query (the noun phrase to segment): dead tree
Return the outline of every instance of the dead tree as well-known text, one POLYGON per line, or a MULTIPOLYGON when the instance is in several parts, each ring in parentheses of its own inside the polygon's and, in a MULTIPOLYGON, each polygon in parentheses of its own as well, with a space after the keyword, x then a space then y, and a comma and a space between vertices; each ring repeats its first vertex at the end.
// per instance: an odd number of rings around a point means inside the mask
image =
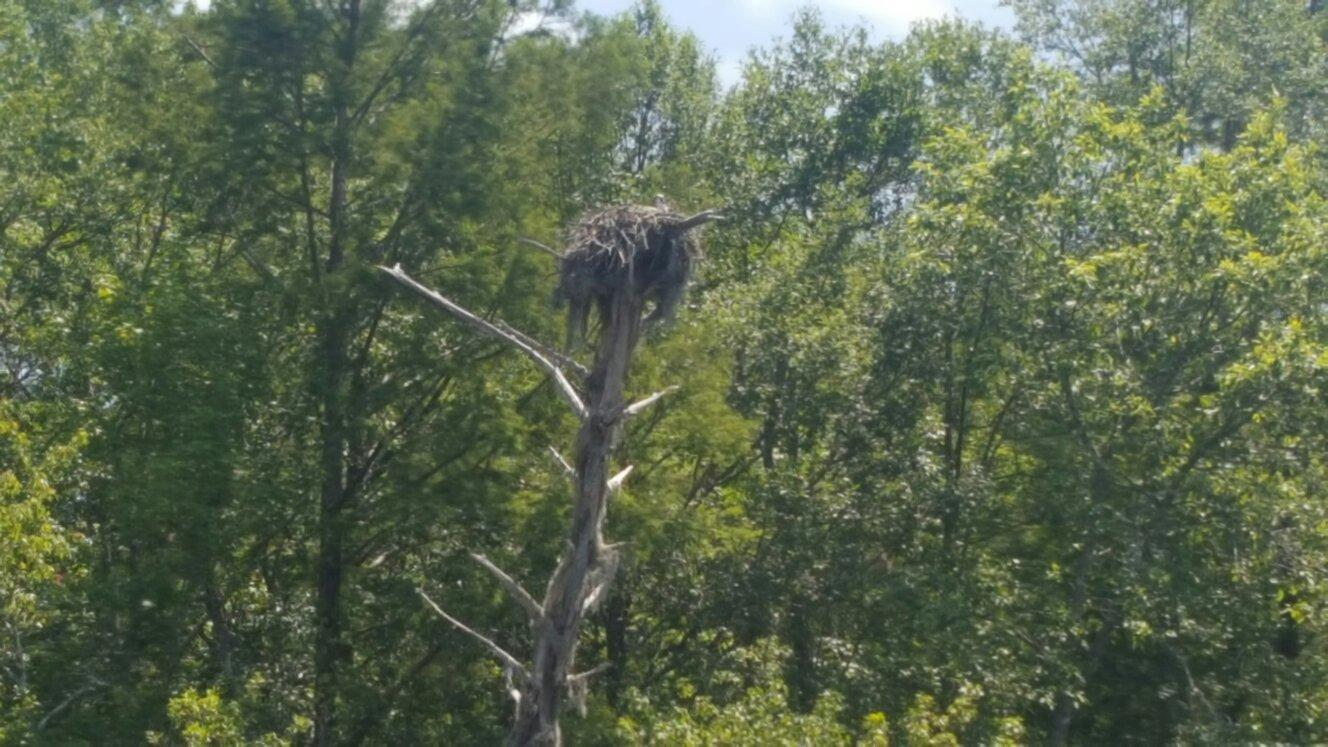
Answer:
POLYGON ((569 232, 567 249, 559 255, 560 283, 556 298, 567 305, 569 339, 584 338, 594 321, 594 362, 589 368, 503 323, 487 321, 409 277, 400 267, 383 268, 394 280, 477 331, 514 347, 540 366, 580 421, 574 459, 571 464, 550 448, 576 488, 567 545, 540 601, 481 554, 472 557, 495 578, 529 618, 533 635, 533 650, 528 664, 452 616, 420 590, 429 606, 449 623, 481 643, 502 662, 515 703, 515 716, 507 742, 513 746, 561 744, 558 714, 568 697, 580 700, 597 669, 579 673, 573 670, 582 619, 603 600, 619 563, 619 549, 602 538, 608 499, 633 471, 630 464, 615 473, 610 465, 625 422, 676 388, 672 387, 627 405, 623 394, 630 363, 646 322, 669 316, 678 302, 700 250, 693 229, 719 217, 709 211, 686 217, 660 207, 622 206, 587 216, 569 232))

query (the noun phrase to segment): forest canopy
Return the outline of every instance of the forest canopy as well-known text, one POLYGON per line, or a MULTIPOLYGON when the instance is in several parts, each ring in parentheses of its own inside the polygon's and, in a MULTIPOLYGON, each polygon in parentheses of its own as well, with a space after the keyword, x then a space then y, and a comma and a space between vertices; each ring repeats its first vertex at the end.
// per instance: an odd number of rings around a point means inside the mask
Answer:
POLYGON ((0 744, 495 744, 510 732, 514 673, 481 640, 526 660, 535 627, 503 587, 542 591, 564 558, 579 466, 558 463, 582 443, 563 388, 523 356, 430 308, 377 268, 393 267, 561 360, 582 357, 606 320, 600 286, 569 284, 567 245, 585 246, 599 210, 622 205, 671 225, 708 209, 723 215, 681 246, 625 381, 628 402, 673 390, 612 427, 617 476, 603 529, 615 541, 609 582, 578 628, 578 684, 561 716, 562 741, 584 745, 1315 743, 1328 741, 1328 16, 1323 0, 1004 0, 1019 19, 1010 31, 953 19, 919 23, 901 40, 874 41, 864 28, 829 28, 813 8, 792 17, 783 38, 749 53, 734 84, 722 84, 714 57, 655 0, 611 18, 584 12, 568 0, 213 0, 205 8, 164 0, 0 0, 0 744), (420 594, 471 629, 449 625, 420 594))

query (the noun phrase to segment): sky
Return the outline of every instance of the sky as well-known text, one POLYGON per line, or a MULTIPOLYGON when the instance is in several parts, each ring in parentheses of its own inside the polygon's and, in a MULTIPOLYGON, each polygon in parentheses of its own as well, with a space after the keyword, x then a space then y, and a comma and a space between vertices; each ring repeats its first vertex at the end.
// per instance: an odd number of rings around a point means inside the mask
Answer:
MULTIPOLYGON (((871 28, 876 37, 897 39, 906 34, 911 23, 924 19, 956 16, 994 26, 1009 27, 1013 25, 1013 14, 995 0, 659 0, 674 25, 693 31, 717 58, 723 82, 733 83, 748 50, 787 34, 792 16, 798 9, 809 5, 818 7, 830 27, 861 23, 871 28)), ((613 14, 630 8, 635 0, 577 0, 578 8, 605 14, 613 14)))
MULTIPOLYGON (((923 19, 956 16, 994 26, 1011 27, 1014 21, 1013 12, 1000 6, 999 0, 659 0, 667 15, 676 26, 693 31, 717 59, 721 81, 727 85, 737 81, 742 62, 749 50, 787 34, 791 19, 799 8, 817 6, 830 27, 862 24, 869 27, 877 39, 897 39, 904 36, 912 23, 923 19)), ((630 8, 636 0, 577 0, 576 8, 603 14, 615 14, 630 8)), ((194 0, 199 7, 207 7, 211 0, 194 0)))

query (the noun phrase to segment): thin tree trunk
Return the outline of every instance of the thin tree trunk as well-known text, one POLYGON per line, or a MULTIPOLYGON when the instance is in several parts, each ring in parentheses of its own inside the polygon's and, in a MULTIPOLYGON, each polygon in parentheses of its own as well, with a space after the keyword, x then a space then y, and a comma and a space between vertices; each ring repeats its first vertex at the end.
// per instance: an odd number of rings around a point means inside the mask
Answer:
POLYGON ((811 602, 800 597, 790 605, 784 631, 784 635, 790 649, 790 656, 786 665, 786 679, 788 687, 788 706, 796 713, 810 713, 814 709, 820 690, 816 661, 816 637, 811 618, 811 602))
POLYGON ((1062 692, 1057 695, 1050 737, 1050 744, 1054 747, 1064 747, 1068 742, 1069 733, 1075 709, 1072 698, 1066 693, 1062 692))
POLYGON ((236 682, 235 656, 237 645, 237 638, 228 618, 225 607, 225 599, 218 582, 214 568, 210 567, 205 571, 204 606, 208 619, 212 626, 213 652, 223 682, 228 689, 234 686, 236 682))
POLYGON ((343 655, 340 604, 344 566, 346 475, 344 452, 346 443, 341 392, 344 383, 346 335, 340 318, 327 323, 322 348, 323 377, 321 383, 322 414, 320 425, 322 481, 318 517, 318 550, 315 575, 316 594, 315 609, 316 620, 314 669, 315 713, 315 744, 321 747, 332 744, 337 686, 338 665, 343 655))
POLYGON ((345 266, 348 175, 351 157, 351 124, 349 110, 349 78, 356 56, 358 39, 359 1, 353 0, 341 10, 345 28, 338 54, 341 65, 333 87, 335 119, 332 137, 331 182, 328 203, 329 233, 326 266, 315 281, 322 279, 319 318, 320 349, 316 379, 321 410, 320 427, 321 452, 320 457, 321 484, 318 523, 319 541, 316 571, 314 686, 314 744, 323 747, 334 743, 339 666, 347 653, 342 639, 341 608, 347 521, 344 513, 349 501, 348 468, 349 429, 346 387, 350 371, 349 349, 354 309, 344 290, 338 291, 340 270, 345 266))
POLYGON ((605 656, 610 668, 606 674, 605 695, 607 701, 614 712, 622 712, 622 693, 629 654, 627 629, 631 606, 631 596, 629 590, 620 583, 614 589, 607 600, 605 610, 605 656))

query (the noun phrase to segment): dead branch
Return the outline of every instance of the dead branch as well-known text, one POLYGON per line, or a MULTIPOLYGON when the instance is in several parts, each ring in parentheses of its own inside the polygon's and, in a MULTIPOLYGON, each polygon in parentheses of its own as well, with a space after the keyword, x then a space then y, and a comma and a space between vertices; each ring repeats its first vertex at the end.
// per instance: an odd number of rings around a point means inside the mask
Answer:
POLYGON ((551 247, 535 240, 525 237, 519 237, 517 241, 545 252, 561 260, 563 255, 559 252, 551 247))
POLYGON ((567 686, 569 698, 577 709, 581 716, 585 717, 589 681, 593 676, 602 672, 609 668, 609 663, 605 662, 583 673, 569 675, 567 679, 567 686))
POLYGON ((46 714, 35 726, 36 731, 43 731, 50 722, 80 698, 100 687, 105 687, 106 683, 97 677, 89 675, 89 682, 76 690, 46 714))
POLYGON ((506 342, 524 353, 548 373, 553 380, 556 388, 580 419, 587 418, 587 409, 580 396, 560 368, 539 351, 520 338, 485 320, 433 290, 417 282, 397 266, 390 268, 379 266, 380 270, 385 272, 400 284, 412 290, 433 304, 482 333, 506 342))
POLYGON ((472 553, 472 558, 492 574, 528 615, 532 623, 537 623, 542 617, 542 610, 537 601, 508 574, 503 571, 481 554, 472 553))
POLYGON ((500 321, 495 323, 498 328, 516 337, 541 353, 560 366, 570 369, 583 379, 589 376, 590 372, 588 368, 576 360, 520 331, 504 322, 500 321))
POLYGON ((620 490, 628 477, 634 469, 634 465, 629 465, 609 479, 607 483, 607 488, 610 493, 614 493, 620 490))
POLYGON ((630 417, 638 414, 646 409, 660 399, 669 394, 678 390, 680 386, 674 385, 666 388, 632 404, 623 409, 623 416, 630 417))
POLYGON ((582 603, 582 614, 589 614, 595 610, 605 597, 619 566, 621 557, 619 552, 611 546, 606 545, 601 548, 601 555, 600 562, 589 572, 587 582, 588 589, 582 603))
POLYGON ((552 445, 548 447, 550 453, 557 463, 562 467, 569 478, 575 481, 577 476, 576 470, 572 466, 552 445))
POLYGON ((612 665, 610 662, 603 662, 598 665, 590 669, 580 673, 569 675, 569 682, 582 682, 590 679, 610 669, 612 665))
POLYGON ((459 630, 471 636, 491 651, 509 670, 520 674, 523 679, 528 678, 528 673, 525 667, 514 657, 490 639, 471 628, 447 613, 429 597, 421 587, 417 591, 430 607, 440 616, 459 630))
POLYGON ((203 47, 202 47, 188 36, 182 34, 181 37, 200 57, 209 67, 216 68, 216 64, 203 47))
POLYGON ((670 229, 677 232, 681 232, 686 231, 712 221, 721 221, 725 219, 717 210, 705 210, 671 225, 670 229))

